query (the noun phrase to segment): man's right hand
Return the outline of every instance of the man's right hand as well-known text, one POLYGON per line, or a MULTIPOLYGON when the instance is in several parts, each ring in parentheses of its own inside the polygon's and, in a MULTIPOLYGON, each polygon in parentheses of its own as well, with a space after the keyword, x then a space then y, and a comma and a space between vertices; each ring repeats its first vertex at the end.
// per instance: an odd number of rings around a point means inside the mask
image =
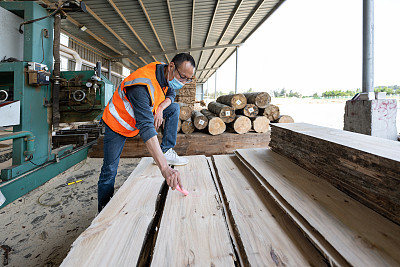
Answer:
POLYGON ((179 171, 176 170, 171 168, 172 167, 168 166, 167 167, 161 170, 161 172, 167 183, 172 189, 173 190, 175 190, 177 185, 179 185, 182 189, 183 187, 181 183, 181 180, 179 171))

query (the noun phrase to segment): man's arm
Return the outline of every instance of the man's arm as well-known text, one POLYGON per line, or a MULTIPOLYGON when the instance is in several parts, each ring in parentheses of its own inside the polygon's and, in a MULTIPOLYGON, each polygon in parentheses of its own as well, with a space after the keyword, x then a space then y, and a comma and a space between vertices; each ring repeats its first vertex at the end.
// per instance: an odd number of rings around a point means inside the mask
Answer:
POLYGON ((176 170, 171 168, 167 163, 167 161, 162 152, 159 144, 157 136, 155 136, 147 140, 145 144, 147 148, 159 167, 163 176, 166 180, 167 184, 174 190, 178 184, 182 189, 183 187, 181 183, 180 173, 176 170))
POLYGON ((154 125, 157 130, 161 125, 163 121, 163 110, 169 106, 172 102, 170 98, 166 98, 159 106, 154 117, 154 125))
MULTIPOLYGON (((127 88, 126 94, 132 106, 134 112, 136 123, 136 127, 139 131, 140 135, 149 151, 159 167, 163 176, 166 180, 168 185, 174 190, 177 184, 181 185, 179 172, 169 167, 160 147, 157 136, 157 133, 154 126, 154 119, 151 106, 151 99, 147 89, 145 86, 132 86, 127 88)), ((164 105, 169 104, 168 101, 164 105)))

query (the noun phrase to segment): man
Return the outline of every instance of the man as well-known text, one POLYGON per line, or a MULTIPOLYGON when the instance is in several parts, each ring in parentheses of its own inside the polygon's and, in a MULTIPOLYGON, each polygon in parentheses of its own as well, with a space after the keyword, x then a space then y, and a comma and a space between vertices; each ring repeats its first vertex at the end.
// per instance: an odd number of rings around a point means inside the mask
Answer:
POLYGON ((176 55, 168 65, 160 62, 153 62, 137 70, 124 79, 121 84, 114 93, 112 98, 104 110, 102 119, 105 124, 104 149, 104 159, 98 183, 98 211, 100 212, 113 196, 115 179, 121 152, 127 137, 133 137, 140 133, 140 135, 167 183, 174 191, 178 184, 182 189, 181 179, 179 172, 168 165, 184 165, 188 163, 188 159, 178 156, 173 149, 176 144, 177 131, 179 116, 179 105, 174 103, 175 91, 181 88, 186 83, 191 81, 195 71, 195 62, 192 56, 186 53, 181 53, 176 55), (164 132, 161 145, 159 144, 156 131, 162 124, 165 117, 164 132))

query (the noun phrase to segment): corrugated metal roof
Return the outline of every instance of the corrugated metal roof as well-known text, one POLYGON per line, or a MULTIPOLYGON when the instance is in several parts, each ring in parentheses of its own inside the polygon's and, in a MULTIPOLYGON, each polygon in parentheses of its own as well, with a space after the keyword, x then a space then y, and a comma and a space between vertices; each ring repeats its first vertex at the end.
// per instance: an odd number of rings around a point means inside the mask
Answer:
MULTIPOLYGON (((88 13, 68 13, 67 19, 62 20, 62 30, 70 36, 82 41, 99 50, 109 58, 120 60, 134 70, 154 60, 169 62, 177 52, 189 51, 196 60, 197 68, 195 75, 200 83, 204 83, 234 52, 236 46, 245 42, 249 37, 285 0, 84 0, 88 10, 88 13), (79 28, 84 25, 88 30, 82 32, 79 28)), ((45 3, 58 2, 58 0, 41 0, 45 3)))

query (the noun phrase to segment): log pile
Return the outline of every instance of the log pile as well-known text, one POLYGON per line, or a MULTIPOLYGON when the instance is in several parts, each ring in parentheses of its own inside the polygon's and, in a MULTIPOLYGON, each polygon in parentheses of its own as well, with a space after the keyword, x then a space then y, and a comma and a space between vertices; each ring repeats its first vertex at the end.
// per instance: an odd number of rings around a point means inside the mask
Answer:
POLYGON ((194 105, 196 101, 195 99, 196 93, 196 79, 195 77, 191 83, 189 83, 185 84, 180 90, 176 91, 176 95, 175 102, 178 102, 186 104, 192 109, 194 108, 194 105))
POLYGON ((241 134, 247 133, 252 130, 258 133, 264 133, 268 131, 270 122, 279 123, 293 123, 294 121, 292 117, 288 115, 281 115, 278 106, 271 104, 271 98, 269 94, 265 92, 252 92, 254 93, 236 94, 229 94, 218 97, 217 100, 209 103, 206 109, 199 111, 194 111, 188 103, 179 103, 180 107, 180 119, 182 123, 181 131, 187 134, 196 131, 204 131, 214 135, 222 134, 227 129, 231 132, 241 134))

